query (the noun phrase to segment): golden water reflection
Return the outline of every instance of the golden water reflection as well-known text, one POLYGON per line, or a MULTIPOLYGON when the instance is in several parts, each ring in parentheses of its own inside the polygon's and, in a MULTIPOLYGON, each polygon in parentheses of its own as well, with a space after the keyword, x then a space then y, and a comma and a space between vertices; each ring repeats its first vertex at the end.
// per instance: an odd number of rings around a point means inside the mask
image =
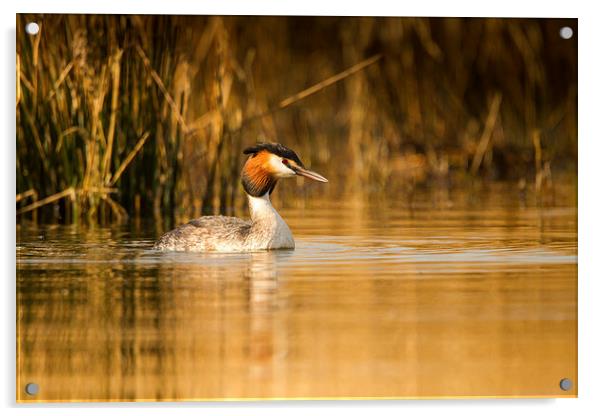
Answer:
POLYGON ((182 400, 240 398, 406 397, 461 396, 575 396, 577 376, 577 322, 576 209, 572 192, 565 199, 544 208, 522 201, 511 192, 500 200, 497 192, 476 207, 451 194, 449 206, 426 205, 417 210, 394 202, 372 201, 315 201, 303 207, 280 205, 298 243, 295 251, 236 254, 155 253, 149 249, 157 231, 150 225, 104 228, 19 225, 17 238, 18 340, 18 400, 182 400), (576 385, 568 393, 559 389, 560 378, 571 378, 576 385), (26 395, 23 387, 30 382, 38 383, 41 391, 35 396, 26 395))

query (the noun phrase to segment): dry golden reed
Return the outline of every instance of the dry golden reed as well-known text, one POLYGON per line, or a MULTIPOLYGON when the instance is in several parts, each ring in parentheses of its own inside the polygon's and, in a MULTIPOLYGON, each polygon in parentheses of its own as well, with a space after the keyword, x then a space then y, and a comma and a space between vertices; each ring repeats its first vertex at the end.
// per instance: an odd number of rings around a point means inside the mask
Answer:
MULTIPOLYGON (((279 141, 297 150, 304 162, 339 184, 333 192, 406 192, 417 186, 453 186, 475 180, 509 180, 531 184, 536 192, 551 186, 553 176, 567 172, 575 177, 577 150, 576 99, 577 39, 565 40, 558 36, 559 27, 570 24, 576 31, 576 20, 539 19, 384 18, 195 16, 18 15, 16 108, 17 120, 17 215, 22 218, 68 221, 106 221, 127 219, 128 214, 159 218, 233 212, 244 204, 239 183, 243 147, 256 141, 279 141), (36 37, 25 34, 24 27, 28 21, 38 21, 41 31, 36 37)), ((294 197, 292 191, 281 186, 276 198, 294 197)))

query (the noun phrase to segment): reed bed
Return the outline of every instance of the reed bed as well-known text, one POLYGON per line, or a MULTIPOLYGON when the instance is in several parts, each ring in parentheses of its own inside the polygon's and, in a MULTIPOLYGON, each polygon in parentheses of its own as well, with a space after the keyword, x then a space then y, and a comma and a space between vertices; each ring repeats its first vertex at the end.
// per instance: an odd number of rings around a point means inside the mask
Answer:
MULTIPOLYGON (((576 173, 577 143, 576 104, 577 39, 562 40, 557 31, 568 24, 577 32, 576 20, 283 17, 52 15, 18 15, 17 20, 17 217, 49 221, 120 221, 130 216, 183 217, 214 213, 233 213, 245 204, 238 181, 243 147, 257 141, 280 141, 299 151, 304 161, 337 183, 336 192, 409 192, 417 186, 463 186, 470 181, 511 180, 540 192, 553 186, 553 176, 576 173), (42 29, 36 37, 24 33, 28 21, 37 21, 42 29)), ((299 195, 282 187, 275 197, 299 199, 299 195)))

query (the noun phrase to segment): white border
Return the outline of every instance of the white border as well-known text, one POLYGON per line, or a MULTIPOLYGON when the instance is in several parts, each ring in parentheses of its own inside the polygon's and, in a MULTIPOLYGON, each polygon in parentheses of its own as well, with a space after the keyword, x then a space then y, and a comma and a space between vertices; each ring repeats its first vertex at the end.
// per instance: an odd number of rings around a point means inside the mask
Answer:
POLYGON ((55 0, 51 2, 42 0, 21 0, 16 8, 21 13, 31 12, 96 13, 177 14, 222 14, 243 15, 247 14, 310 15, 361 16, 365 15, 382 16, 392 15, 403 16, 455 16, 478 17, 484 16, 501 17, 578 17, 579 10, 587 9, 587 6, 579 6, 577 2, 547 1, 544 6, 521 0, 506 0, 492 4, 483 5, 469 0, 435 1, 428 0, 396 2, 389 0, 352 1, 288 0, 240 0, 206 1, 177 0, 163 1, 151 0, 141 3, 136 0, 110 0, 98 2, 88 2, 68 0, 55 0))
POLYGON ((57 0, 19 0, 17 4, 1 2, 2 38, 2 97, 0 115, 2 119, 0 192, 3 197, 1 205, 3 273, 1 335, 0 343, 2 368, 0 380, 1 404, 7 408, 5 414, 80 415, 84 413, 104 415, 109 411, 138 415, 161 414, 197 414, 201 412, 215 414, 246 414, 257 415, 290 413, 295 414, 344 412, 348 414, 364 414, 368 412, 397 415, 402 412, 455 415, 506 415, 510 413, 540 413, 548 415, 593 414, 602 410, 601 358, 601 322, 602 270, 600 263, 602 248, 596 245, 602 235, 601 204, 602 135, 600 129, 602 106, 602 68, 600 48, 602 18, 593 1, 560 1, 530 2, 523 0, 504 0, 493 3, 464 0, 408 1, 392 5, 393 1, 375 0, 357 2, 313 0, 228 0, 212 1, 174 0, 104 0, 96 2, 57 0), (328 15, 480 16, 527 17, 579 17, 579 311, 579 399, 535 400, 485 400, 366 402, 256 402, 248 403, 112 404, 74 405, 15 406, 14 401, 15 394, 14 325, 15 316, 14 199, 15 191, 14 86, 15 12, 187 14, 271 14, 328 15))

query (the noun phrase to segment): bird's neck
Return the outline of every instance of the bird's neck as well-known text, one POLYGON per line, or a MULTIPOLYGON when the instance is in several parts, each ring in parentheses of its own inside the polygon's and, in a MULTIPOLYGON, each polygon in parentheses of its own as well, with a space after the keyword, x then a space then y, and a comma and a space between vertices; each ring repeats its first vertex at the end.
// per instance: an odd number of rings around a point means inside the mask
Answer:
POLYGON ((253 223, 257 223, 272 222, 276 220, 281 217, 272 205, 270 199, 269 191, 264 194, 264 195, 257 197, 252 196, 247 194, 249 203, 249 207, 251 218, 253 223))
POLYGON ((269 191, 263 195, 258 197, 248 196, 249 206, 252 223, 248 239, 256 241, 262 249, 267 249, 294 248, 294 240, 291 232, 288 226, 272 205, 270 200, 269 191))

